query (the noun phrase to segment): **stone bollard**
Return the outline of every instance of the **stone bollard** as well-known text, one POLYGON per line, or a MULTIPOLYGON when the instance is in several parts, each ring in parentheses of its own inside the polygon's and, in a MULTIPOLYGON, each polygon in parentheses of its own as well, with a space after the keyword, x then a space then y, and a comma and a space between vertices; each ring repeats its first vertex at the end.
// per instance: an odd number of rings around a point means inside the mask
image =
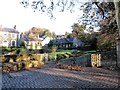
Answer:
POLYGON ((44 63, 48 63, 48 54, 46 53, 43 54, 43 58, 44 60, 43 59, 44 63))

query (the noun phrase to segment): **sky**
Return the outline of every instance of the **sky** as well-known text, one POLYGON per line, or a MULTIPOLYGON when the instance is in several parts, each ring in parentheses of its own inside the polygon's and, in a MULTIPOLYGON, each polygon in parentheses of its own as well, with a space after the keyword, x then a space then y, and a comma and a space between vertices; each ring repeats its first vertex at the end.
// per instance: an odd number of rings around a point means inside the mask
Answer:
POLYGON ((0 26, 1 24, 3 28, 4 27, 13 28, 15 24, 16 26, 16 28, 19 32, 23 32, 28 30, 33 27, 39 27, 48 29, 52 32, 55 32, 57 34, 65 34, 66 30, 67 32, 71 32, 72 30, 71 25, 72 27, 73 23, 78 22, 77 18, 81 16, 79 15, 82 15, 82 12, 78 11, 74 12, 75 13, 70 13, 70 11, 61 12, 57 11, 56 11, 54 15, 56 19, 55 20, 51 20, 47 15, 46 13, 41 14, 39 11, 35 12, 30 8, 25 8, 18 2, 21 0, 0 0, 0 26))

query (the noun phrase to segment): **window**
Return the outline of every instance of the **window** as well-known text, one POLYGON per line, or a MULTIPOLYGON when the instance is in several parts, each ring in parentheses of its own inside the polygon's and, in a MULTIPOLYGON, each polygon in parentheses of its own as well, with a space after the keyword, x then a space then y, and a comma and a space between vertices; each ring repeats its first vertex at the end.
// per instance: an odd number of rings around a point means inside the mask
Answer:
POLYGON ((12 38, 16 37, 15 36, 15 34, 12 34, 12 38))
POLYGON ((8 37, 11 38, 11 34, 8 34, 8 37))

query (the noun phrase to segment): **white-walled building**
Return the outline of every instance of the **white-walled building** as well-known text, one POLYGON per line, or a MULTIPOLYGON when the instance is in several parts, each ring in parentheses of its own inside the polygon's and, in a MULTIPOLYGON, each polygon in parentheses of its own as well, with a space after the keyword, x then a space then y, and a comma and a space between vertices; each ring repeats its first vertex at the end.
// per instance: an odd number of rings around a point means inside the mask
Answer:
POLYGON ((19 37, 19 33, 16 29, 16 27, 12 28, 14 29, 10 28, 0 28, 0 46, 9 47, 15 47, 19 46, 19 41, 18 43, 19 37))
POLYGON ((26 49, 35 49, 33 50, 37 49, 41 49, 42 47, 41 40, 36 38, 23 37, 22 40, 25 44, 26 49))

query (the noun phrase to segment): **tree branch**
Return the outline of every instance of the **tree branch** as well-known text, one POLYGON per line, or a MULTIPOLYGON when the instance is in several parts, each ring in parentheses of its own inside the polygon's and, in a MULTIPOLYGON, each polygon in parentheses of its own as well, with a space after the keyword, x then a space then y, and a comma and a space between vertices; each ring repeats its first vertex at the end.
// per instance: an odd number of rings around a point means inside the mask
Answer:
POLYGON ((102 16, 103 20, 105 18, 107 18, 104 13, 104 12, 103 8, 98 5, 98 2, 93 2, 93 4, 94 4, 99 8, 102 13, 103 17, 102 16))

